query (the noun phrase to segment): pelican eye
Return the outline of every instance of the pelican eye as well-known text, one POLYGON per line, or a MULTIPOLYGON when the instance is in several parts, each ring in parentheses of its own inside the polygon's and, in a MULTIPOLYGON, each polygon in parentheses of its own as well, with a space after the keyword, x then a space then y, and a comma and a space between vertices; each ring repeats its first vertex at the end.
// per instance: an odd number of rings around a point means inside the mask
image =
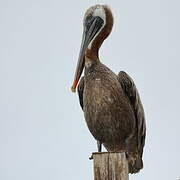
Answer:
POLYGON ((92 16, 88 16, 85 21, 85 25, 87 29, 89 29, 93 22, 95 18, 95 17, 91 15, 92 16))

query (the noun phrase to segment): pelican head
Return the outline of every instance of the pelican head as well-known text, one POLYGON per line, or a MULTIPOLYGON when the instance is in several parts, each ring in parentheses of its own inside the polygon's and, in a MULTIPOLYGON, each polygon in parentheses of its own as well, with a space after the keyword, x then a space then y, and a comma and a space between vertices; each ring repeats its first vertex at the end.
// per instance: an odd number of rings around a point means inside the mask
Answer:
POLYGON ((75 92, 76 87, 81 76, 84 67, 86 56, 88 59, 95 60, 99 60, 98 52, 101 45, 106 38, 110 33, 112 29, 113 23, 113 17, 111 11, 109 7, 105 5, 97 5, 90 7, 86 12, 83 21, 83 28, 84 26, 83 32, 82 41, 80 49, 79 57, 75 74, 74 81, 72 87, 72 91, 75 92))

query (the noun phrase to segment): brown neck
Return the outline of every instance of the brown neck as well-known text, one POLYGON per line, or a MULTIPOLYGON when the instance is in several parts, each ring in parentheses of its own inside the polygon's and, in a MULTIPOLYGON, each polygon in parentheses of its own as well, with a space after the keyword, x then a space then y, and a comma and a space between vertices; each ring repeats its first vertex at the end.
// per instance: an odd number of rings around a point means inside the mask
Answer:
POLYGON ((104 6, 105 11, 106 15, 106 24, 100 32, 93 41, 91 45, 91 48, 86 50, 85 55, 87 59, 95 60, 99 60, 99 50, 103 42, 108 36, 111 32, 113 25, 113 17, 110 9, 106 6, 104 6))

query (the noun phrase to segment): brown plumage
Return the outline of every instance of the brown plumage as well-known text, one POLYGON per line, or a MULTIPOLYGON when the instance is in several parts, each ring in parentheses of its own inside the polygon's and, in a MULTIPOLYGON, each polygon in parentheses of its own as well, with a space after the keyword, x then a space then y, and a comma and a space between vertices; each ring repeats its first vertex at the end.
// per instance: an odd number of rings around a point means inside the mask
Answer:
POLYGON ((106 37, 110 34, 113 24, 113 17, 111 11, 107 6, 101 5, 97 5, 92 7, 86 12, 84 20, 84 29, 83 42, 81 46, 80 57, 78 63, 74 81, 72 89, 75 89, 80 78, 84 65, 85 67, 85 72, 78 85, 78 92, 80 104, 84 112, 86 122, 91 133, 98 142, 98 150, 101 151, 101 144, 103 144, 108 151, 121 152, 125 150, 129 164, 129 173, 135 173, 143 168, 142 155, 145 142, 145 136, 146 130, 144 112, 142 104, 136 87, 129 75, 122 71, 117 75, 110 70, 110 69, 100 62, 98 54, 99 48, 106 37))

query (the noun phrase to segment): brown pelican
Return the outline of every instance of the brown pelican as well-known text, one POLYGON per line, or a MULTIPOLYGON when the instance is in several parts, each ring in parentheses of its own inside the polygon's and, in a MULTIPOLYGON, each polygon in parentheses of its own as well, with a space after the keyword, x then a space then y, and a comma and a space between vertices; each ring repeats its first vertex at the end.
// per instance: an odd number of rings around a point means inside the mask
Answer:
POLYGON ((143 160, 142 162, 143 149, 145 142, 145 136, 146 130, 144 112, 138 91, 133 81, 129 75, 122 71, 117 75, 106 66, 100 62, 98 53, 101 45, 110 33, 113 25, 113 18, 112 13, 109 7, 105 5, 96 5, 89 8, 85 14, 83 23, 84 25, 84 29, 81 47, 72 89, 74 93, 78 83, 78 86, 78 92, 80 104, 84 112, 85 120, 90 131, 98 143, 98 151, 101 151, 101 143, 108 151, 119 152, 126 151, 129 167, 129 173, 135 173, 143 168, 143 160), (78 82, 84 68, 85 67, 84 75, 81 79, 79 83, 78 82))

